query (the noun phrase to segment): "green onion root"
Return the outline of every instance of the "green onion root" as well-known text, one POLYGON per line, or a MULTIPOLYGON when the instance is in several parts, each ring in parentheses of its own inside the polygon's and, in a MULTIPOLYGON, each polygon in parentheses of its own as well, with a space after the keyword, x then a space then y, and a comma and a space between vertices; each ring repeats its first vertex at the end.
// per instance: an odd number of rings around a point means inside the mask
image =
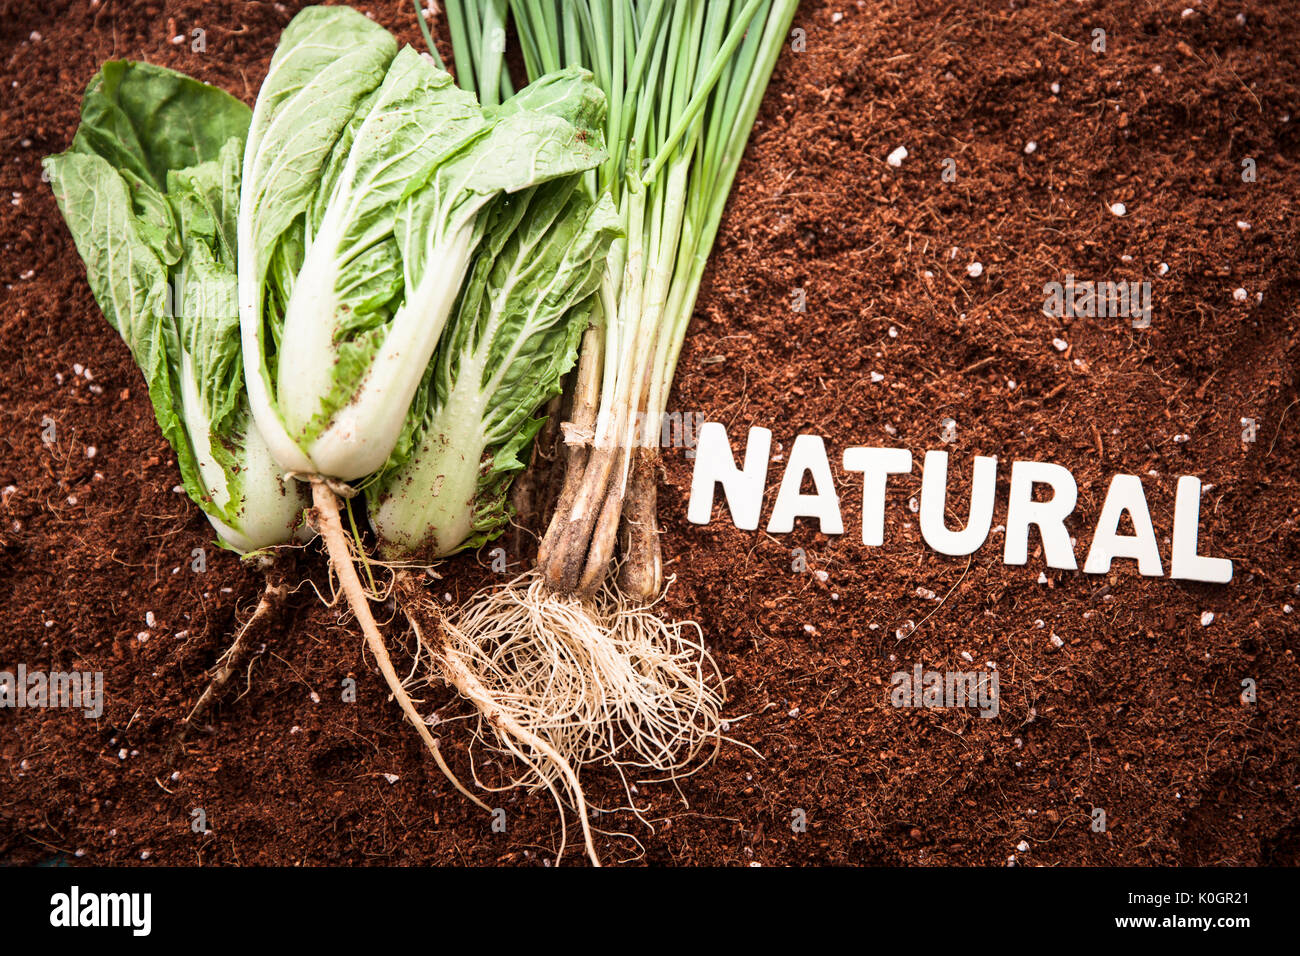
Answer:
POLYGON ((624 472, 618 467, 626 453, 617 448, 597 446, 588 450, 585 463, 570 461, 570 473, 539 555, 538 566, 543 576, 553 590, 562 594, 591 594, 599 587, 607 573, 617 530, 616 521, 612 530, 607 512, 612 507, 615 520, 621 509, 624 472), (577 464, 576 480, 571 496, 569 478, 577 464))
POLYGON ((459 670, 446 675, 482 712, 477 736, 486 742, 484 720, 499 749, 521 756, 517 744, 525 742, 535 787, 562 785, 587 828, 579 778, 587 765, 614 766, 627 782, 627 772, 673 778, 689 775, 715 756, 720 746, 725 691, 718 667, 704 646, 700 629, 694 622, 665 622, 654 604, 631 602, 609 581, 588 599, 557 594, 535 570, 501 587, 484 589, 440 621, 443 644, 436 656, 459 670))
POLYGON ((571 763, 554 746, 519 719, 519 706, 509 698, 484 683, 474 650, 476 645, 449 622, 438 605, 428 597, 409 573, 399 573, 400 603, 421 647, 429 656, 436 674, 473 704, 479 712, 479 729, 475 734, 476 739, 484 740, 482 729, 483 721, 491 728, 496 748, 517 758, 530 769, 529 777, 511 784, 547 788, 561 810, 561 844, 556 858, 562 857, 567 837, 567 825, 562 811, 566 801, 561 793, 561 787, 579 818, 587 854, 594 866, 601 866, 592 838, 584 792, 571 763), (441 640, 431 642, 425 631, 435 632, 441 640))
POLYGON ((619 566, 617 579, 620 590, 630 599, 644 603, 651 603, 662 591, 662 557, 657 520, 657 470, 658 456, 656 450, 643 446, 636 451, 629 480, 628 491, 623 503, 619 544, 624 558, 619 566))
MULTIPOLYGON (((536 567, 552 589, 560 594, 590 596, 602 585, 613 554, 617 528, 611 528, 607 512, 619 513, 626 471, 626 452, 604 438, 599 415, 604 360, 602 320, 598 318, 587 329, 574 382, 569 422, 561 427, 565 430, 566 459, 563 485, 537 555, 536 567)), ((598 305, 596 315, 603 315, 607 307, 598 305)))

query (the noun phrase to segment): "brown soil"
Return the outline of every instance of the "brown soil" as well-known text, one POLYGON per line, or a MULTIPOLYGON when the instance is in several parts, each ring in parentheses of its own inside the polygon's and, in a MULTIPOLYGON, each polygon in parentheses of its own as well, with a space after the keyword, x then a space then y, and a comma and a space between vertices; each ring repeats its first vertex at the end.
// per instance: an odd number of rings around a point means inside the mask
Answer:
MULTIPOLYGON (((807 51, 783 55, 734 193, 681 364, 673 407, 727 423, 736 441, 752 423, 772 427, 785 450, 799 431, 824 435, 835 459, 848 444, 908 446, 919 461, 913 475, 890 481, 884 548, 860 545, 861 480, 837 472, 848 534, 830 539, 803 522, 791 536, 737 531, 722 510, 706 528, 684 522, 691 463, 669 450, 659 504, 673 612, 698 618, 731 684, 734 746, 682 787, 641 786, 650 827, 619 811, 602 823, 636 837, 601 840, 606 859, 665 863, 859 863, 1296 864, 1300 851, 1296 646, 1300 601, 1298 382, 1300 39, 1295 2, 1154 4, 844 3, 804 3, 807 51), (960 477, 976 453, 999 456, 999 524, 1011 459, 1053 460, 1072 469, 1081 493, 1072 528, 1084 553, 1111 474, 1142 474, 1167 566, 1175 478, 1194 473, 1207 483, 1201 550, 1233 558, 1237 575, 1226 587, 1141 578, 1126 560, 1106 579, 1066 572, 1002 565, 998 534, 970 560, 941 557, 922 544, 908 501, 919 492, 921 454, 947 447, 960 477), (887 704, 890 673, 912 666, 959 668, 999 663, 1001 715, 896 710, 887 704), (1077 277, 1153 281, 1153 327, 1139 332, 1121 320, 1051 320, 1041 313, 1043 283, 1077 277), (828 579, 790 570, 796 546, 828 579), (1258 682, 1258 704, 1238 701, 1244 677, 1258 682), (1242 183, 1242 158, 1255 158, 1259 182, 1242 183), (1242 417, 1258 420, 1258 441, 1242 442, 1242 417), (938 440, 945 417, 958 421, 957 442, 938 440), (1090 829, 1092 807, 1106 809, 1106 833, 1090 829), (1092 29, 1106 29, 1106 53, 1089 49, 1092 29), (910 152, 900 169, 883 161, 900 144, 910 152), (956 159, 956 183, 939 178, 946 157, 956 159), (806 290, 806 313, 791 310, 793 289, 806 290), (807 833, 792 832, 794 810, 806 813, 807 833)), ((180 480, 126 349, 99 315, 38 163, 70 142, 83 86, 105 58, 130 56, 179 68, 252 101, 280 31, 297 4, 0 0, 1 173, 4 304, 0 320, 0 487, 13 486, 0 509, 0 667, 103 669, 108 709, 98 722, 58 710, 0 712, 0 861, 31 863, 67 856, 94 863, 537 863, 554 857, 559 819, 545 795, 491 795, 508 812, 506 833, 446 784, 388 697, 357 629, 316 598, 329 585, 315 548, 281 571, 299 587, 227 697, 172 765, 168 746, 220 653, 261 595, 263 577, 213 548, 207 522, 173 487, 180 480), (206 54, 169 39, 205 29, 206 54), (208 572, 190 571, 191 549, 208 548, 208 572), (341 701, 340 682, 356 677, 359 702, 341 701), (205 810, 209 834, 191 831, 194 809, 205 810), (57 444, 42 443, 44 418, 56 422, 57 444)), ((452 561, 438 590, 458 600, 492 577, 486 556, 452 561)), ((419 43, 409 2, 359 4, 406 41, 419 43)), ((469 773, 464 724, 441 731, 452 766, 469 773)), ((587 777, 593 803, 621 806, 616 777, 587 777)), ((451 718, 467 711, 438 688, 423 705, 451 718)))

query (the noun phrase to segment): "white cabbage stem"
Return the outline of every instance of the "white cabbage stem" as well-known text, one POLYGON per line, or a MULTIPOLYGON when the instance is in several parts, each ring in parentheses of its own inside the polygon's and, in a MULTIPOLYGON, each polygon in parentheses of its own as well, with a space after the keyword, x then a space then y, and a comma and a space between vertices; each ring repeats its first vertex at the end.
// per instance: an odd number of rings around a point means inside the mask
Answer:
POLYGON ((472 219, 459 227, 431 253, 419 283, 399 308, 382 343, 347 405, 335 413, 327 426, 311 440, 294 439, 310 427, 332 385, 331 373, 338 361, 335 338, 338 329, 337 266, 328 236, 318 235, 294 284, 280 344, 277 399, 278 407, 272 408, 267 394, 263 393, 262 415, 277 415, 286 436, 297 449, 292 458, 308 462, 307 471, 350 482, 374 472, 385 463, 400 435, 409 408, 449 316, 471 259, 475 233, 472 219))
POLYGON ((240 499, 235 501, 224 467, 217 461, 213 447, 213 431, 209 415, 200 393, 191 355, 182 349, 182 364, 180 380, 183 418, 200 474, 200 480, 215 509, 238 519, 233 526, 205 510, 206 517, 227 545, 242 554, 285 542, 299 522, 305 502, 302 490, 292 479, 282 475, 254 421, 248 418, 238 453, 240 499))

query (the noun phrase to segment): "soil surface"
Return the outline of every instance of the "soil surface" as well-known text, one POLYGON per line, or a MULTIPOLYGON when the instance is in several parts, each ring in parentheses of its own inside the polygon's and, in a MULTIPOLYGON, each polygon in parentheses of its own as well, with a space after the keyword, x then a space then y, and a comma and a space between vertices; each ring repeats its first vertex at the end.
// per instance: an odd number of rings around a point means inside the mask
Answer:
MULTIPOLYGON (((917 467, 889 483, 883 548, 861 545, 862 477, 835 470, 848 533, 829 537, 805 519, 785 536, 737 530, 721 504, 707 527, 685 522, 692 461, 670 448, 659 498, 672 613, 697 618, 729 682, 732 745, 681 786, 638 786, 644 822, 625 809, 600 816, 605 860, 687 864, 1295 864, 1300 856, 1300 712, 1296 704, 1300 569, 1300 305, 1300 10, 1289 2, 808 2, 778 66, 732 197, 681 362, 671 408, 727 424, 738 451, 749 425, 771 427, 778 457, 801 432, 824 436, 834 462, 849 445, 909 447, 917 467), (1018 458, 1060 463, 1077 478, 1080 504, 1070 522, 1081 564, 1112 474, 1141 475, 1167 572, 1177 476, 1205 481, 1200 550, 1235 561, 1227 586, 1144 578, 1124 559, 1105 577, 1047 569, 1035 535, 1026 567, 1001 562, 1010 463, 1018 458), (950 526, 963 524, 973 456, 999 457, 996 531, 971 559, 944 557, 923 544, 913 508, 927 449, 951 452, 950 526), (988 670, 1000 674, 1000 715, 891 707, 891 673, 913 668, 988 670), (1151 282, 1152 324, 1044 315, 1044 286, 1066 278, 1151 282)), ((84 86, 105 59, 130 56, 178 68, 252 101, 294 2, 0 2, 0 283, 0 668, 103 670, 107 705, 97 721, 63 710, 0 710, 0 861, 118 864, 540 864, 554 862, 560 817, 546 794, 489 794, 506 811, 504 832, 445 782, 392 702, 353 622, 319 600, 330 584, 315 546, 275 569, 293 591, 223 700, 177 752, 172 741, 219 656, 258 601, 266 577, 215 548, 207 522, 176 488, 180 478, 127 349, 100 316, 38 161, 70 143, 84 86), (357 680, 356 703, 341 699, 346 677, 357 680)), ((495 579, 486 552, 444 564, 437 592, 458 601, 495 579)), ((421 43, 410 2, 358 3, 406 42, 421 43)), ((452 766, 468 776, 471 754, 461 721, 438 731, 452 766)), ((608 809, 627 804, 615 775, 586 774, 589 800, 608 809)), ((428 688, 422 707, 448 719, 469 713, 444 688, 428 688)), ((490 780, 504 771, 475 749, 476 766, 490 780)), ((764 522, 784 466, 770 469, 764 522)))

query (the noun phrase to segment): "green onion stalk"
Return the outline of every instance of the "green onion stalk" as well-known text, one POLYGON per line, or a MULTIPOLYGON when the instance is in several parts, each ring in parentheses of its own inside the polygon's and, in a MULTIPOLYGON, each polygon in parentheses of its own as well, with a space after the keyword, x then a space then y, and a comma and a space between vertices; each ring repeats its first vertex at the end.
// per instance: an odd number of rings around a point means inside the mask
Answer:
MULTIPOLYGON (((458 81, 487 102, 510 89, 498 31, 509 13, 529 80, 572 66, 589 70, 607 97, 606 161, 588 174, 596 194, 608 193, 617 209, 624 233, 610 249, 583 342, 563 425, 565 475, 533 569, 508 586, 480 593, 448 624, 483 654, 505 647, 516 668, 545 674, 548 695, 514 717, 554 744, 574 767, 599 759, 676 776, 711 742, 720 742, 722 683, 694 623, 666 623, 652 610, 665 590, 654 499, 660 436, 675 370, 724 208, 774 65, 788 36, 798 0, 446 0, 458 81), (564 700, 555 699, 556 667, 577 690, 564 700), (521 664, 522 647, 549 656, 549 664, 521 664)), ((522 700, 514 671, 494 691, 522 700)))

